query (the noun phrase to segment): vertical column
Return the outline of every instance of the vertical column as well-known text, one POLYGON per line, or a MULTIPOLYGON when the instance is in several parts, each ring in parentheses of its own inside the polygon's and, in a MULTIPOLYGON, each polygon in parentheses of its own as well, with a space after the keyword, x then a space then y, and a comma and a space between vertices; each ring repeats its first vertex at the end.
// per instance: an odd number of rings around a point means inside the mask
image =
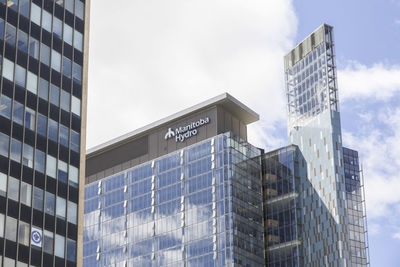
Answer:
MULTIPOLYGON (((100 197, 102 193, 102 183, 101 179, 98 183, 98 192, 99 200, 98 204, 99 214, 99 225, 101 222, 101 218, 102 214, 101 210, 102 206, 101 198, 100 197)), ((100 256, 101 248, 99 243, 98 242, 96 253, 97 253, 96 260, 99 261, 100 261, 100 256)))
MULTIPOLYGON (((152 223, 152 230, 151 234, 154 238, 155 234, 155 192, 156 188, 155 169, 155 162, 153 159, 151 166, 152 170, 151 187, 151 210, 153 222, 152 223)), ((151 258, 153 262, 155 259, 155 252, 156 248, 155 247, 155 242, 153 238, 152 247, 152 249, 151 258)))
POLYGON ((128 177, 128 172, 125 172, 124 175, 124 213, 125 221, 124 228, 125 226, 124 235, 124 246, 123 250, 124 256, 123 267, 126 267, 127 263, 127 258, 126 254, 128 250, 128 246, 129 242, 128 237, 128 198, 129 200, 128 186, 129 182, 128 177))
MULTIPOLYGON (((218 256, 217 235, 217 208, 216 187, 216 179, 214 175, 213 174, 212 183, 212 209, 213 229, 213 260, 217 260, 218 256)), ((216 169, 216 164, 215 147, 215 138, 211 139, 211 161, 212 169, 216 169)))
POLYGON ((181 200, 181 211, 180 209, 181 215, 181 224, 182 242, 181 250, 182 254, 182 258, 183 266, 186 266, 185 257, 185 230, 184 232, 185 224, 185 180, 184 161, 184 150, 181 150, 180 155, 181 175, 180 180, 181 178, 181 193, 182 191, 181 200))

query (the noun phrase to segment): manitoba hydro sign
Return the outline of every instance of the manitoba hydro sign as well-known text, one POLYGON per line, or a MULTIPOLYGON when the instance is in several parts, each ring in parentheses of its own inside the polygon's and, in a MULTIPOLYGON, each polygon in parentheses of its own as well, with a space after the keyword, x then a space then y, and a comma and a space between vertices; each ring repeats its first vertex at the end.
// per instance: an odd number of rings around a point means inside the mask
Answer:
POLYGON ((198 134, 198 128, 209 123, 210 123, 210 119, 211 118, 207 117, 203 119, 200 119, 185 126, 181 126, 177 128, 174 130, 173 128, 169 128, 166 134, 165 135, 165 140, 168 140, 174 137, 176 142, 182 142, 189 138, 198 134))

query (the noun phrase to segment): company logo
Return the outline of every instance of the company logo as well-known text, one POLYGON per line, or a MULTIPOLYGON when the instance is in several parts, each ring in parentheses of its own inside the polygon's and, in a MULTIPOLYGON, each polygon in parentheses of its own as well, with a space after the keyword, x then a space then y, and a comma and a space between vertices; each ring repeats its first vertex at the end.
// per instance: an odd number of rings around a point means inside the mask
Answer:
POLYGON ((175 137, 175 133, 172 128, 169 128, 168 131, 165 136, 165 140, 167 140, 173 137, 175 137))
POLYGON ((198 128, 209 123, 210 123, 210 119, 211 118, 207 117, 203 119, 200 119, 185 126, 181 126, 175 129, 175 131, 171 128, 170 127, 165 135, 165 140, 169 140, 171 138, 175 137, 175 141, 178 142, 182 142, 188 138, 189 138, 198 134, 198 128))
POLYGON ((32 230, 31 237, 32 244, 37 246, 41 246, 42 240, 42 235, 40 230, 32 230))

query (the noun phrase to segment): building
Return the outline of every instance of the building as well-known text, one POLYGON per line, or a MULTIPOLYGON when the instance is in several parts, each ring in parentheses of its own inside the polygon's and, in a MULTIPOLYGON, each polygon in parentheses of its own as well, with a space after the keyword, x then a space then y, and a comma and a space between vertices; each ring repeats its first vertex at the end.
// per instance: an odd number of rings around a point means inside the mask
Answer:
POLYGON ((83 208, 86 120, 88 27, 89 0, 0 0, 0 63, 1 68, 0 101, 0 266, 82 266, 83 208))
POLYGON ((264 247, 260 150, 247 143, 247 125, 259 119, 257 114, 228 94, 223 94, 207 101, 92 149, 87 154, 85 197, 85 220, 83 266, 265 266, 264 247))
MULTIPOLYGON (((291 239, 297 241, 290 243, 282 242, 282 235, 275 246, 267 249, 267 253, 273 249, 283 251, 281 248, 293 247, 293 253, 299 253, 299 262, 309 266, 366 266, 368 262, 368 245, 366 241, 366 225, 362 183, 360 182, 357 156, 357 152, 342 147, 342 140, 333 36, 333 28, 325 23, 299 44, 285 56, 284 60, 287 98, 288 130, 289 143, 297 146, 300 156, 294 166, 294 172, 287 176, 294 176, 294 185, 289 191, 294 202, 292 206, 296 215, 292 224, 300 223, 291 239)), ((285 265, 285 253, 270 253, 276 263, 269 266, 298 266, 296 265, 285 265)), ((277 195, 281 198, 290 198, 286 193, 281 195, 278 190, 277 195)), ((285 178, 285 172, 280 179, 285 178)), ((277 197, 275 201, 282 201, 277 197)), ((269 206, 267 201, 267 215, 269 206)))

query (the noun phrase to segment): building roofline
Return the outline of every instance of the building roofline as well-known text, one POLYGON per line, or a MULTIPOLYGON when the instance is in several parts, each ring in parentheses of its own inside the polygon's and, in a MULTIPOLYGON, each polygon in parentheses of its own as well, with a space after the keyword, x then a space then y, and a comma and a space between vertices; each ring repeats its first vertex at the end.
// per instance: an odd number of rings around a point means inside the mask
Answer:
POLYGON ((169 116, 142 127, 123 135, 110 140, 106 142, 86 150, 86 158, 88 158, 112 149, 112 148, 117 147, 129 141, 145 134, 153 129, 158 128, 192 114, 198 111, 206 109, 213 106, 219 105, 223 107, 228 111, 237 116, 243 123, 249 124, 258 120, 259 120, 259 115, 241 102, 226 92, 217 96, 185 109, 169 116))

